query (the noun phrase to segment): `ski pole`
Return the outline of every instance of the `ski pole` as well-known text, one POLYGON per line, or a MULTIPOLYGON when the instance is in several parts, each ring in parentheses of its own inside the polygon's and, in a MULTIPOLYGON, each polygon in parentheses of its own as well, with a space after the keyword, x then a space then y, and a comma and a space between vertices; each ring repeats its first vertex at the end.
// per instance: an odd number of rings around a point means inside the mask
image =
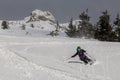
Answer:
POLYGON ((94 60, 97 60, 95 58, 91 56, 87 53, 86 53, 88 56, 94 60))
POLYGON ((67 59, 66 60, 72 59, 71 58, 71 57, 67 59))

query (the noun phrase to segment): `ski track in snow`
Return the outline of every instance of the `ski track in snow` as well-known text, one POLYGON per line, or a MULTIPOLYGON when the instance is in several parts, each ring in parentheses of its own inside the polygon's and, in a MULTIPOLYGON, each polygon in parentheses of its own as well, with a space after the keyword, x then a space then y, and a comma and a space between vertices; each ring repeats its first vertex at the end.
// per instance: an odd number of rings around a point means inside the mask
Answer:
MULTIPOLYGON (((26 64, 33 66, 29 68, 31 68, 31 70, 36 69, 37 70, 41 70, 46 72, 53 76, 53 75, 63 80, 87 80, 88 78, 88 77, 86 74, 86 77, 81 77, 83 76, 77 77, 78 76, 73 76, 70 74, 66 72, 56 69, 52 68, 48 66, 43 66, 35 64, 34 63, 30 61, 26 58, 14 52, 7 50, 3 48, 2 47, 0 51, 3 52, 5 51, 6 53, 3 55, 8 55, 9 58, 11 54, 13 58, 13 62, 14 61, 14 57, 18 57, 24 61, 25 63, 21 64, 22 63, 17 63, 17 65, 14 63, 11 64, 15 64, 16 67, 14 68, 21 69, 25 69, 24 66, 22 67, 23 64, 25 65, 26 64)), ((30 70, 24 70, 26 75, 25 76, 29 78, 31 78, 32 75, 33 74, 28 71, 30 70)), ((93 80, 94 79, 90 79, 89 77, 89 80, 93 80)))
MULTIPOLYGON (((86 79, 93 80, 98 80, 96 79, 100 80, 98 79, 103 80, 105 80, 103 79, 105 78, 101 79, 102 77, 99 76, 95 77, 91 76, 91 77, 88 75, 77 77, 79 76, 74 76, 71 74, 62 70, 58 69, 48 66, 38 65, 32 62, 26 58, 22 56, 15 52, 12 52, 26 60, 27 61, 31 64, 35 66, 37 68, 35 69, 46 71, 44 72, 50 73, 50 74, 55 76, 58 77, 63 80, 63 79, 68 80, 88 80, 86 79)), ((26 47, 25 51, 27 49, 26 47)), ((83 69, 81 71, 84 69, 80 68, 83 69)))
MULTIPOLYGON (((44 71, 48 73, 52 76, 55 76, 61 78, 59 79, 68 80, 77 80, 79 79, 73 76, 68 73, 55 69, 49 67, 45 67, 44 65, 44 67, 33 63, 26 58, 17 54, 17 53, 12 52, 4 49, 0 49, 1 52, 5 51, 8 52, 2 55, 6 56, 7 54, 8 53, 9 53, 8 57, 10 57, 12 55, 11 59, 12 57, 14 62, 14 57, 18 57, 22 60, 23 60, 23 64, 19 63, 17 65, 14 63, 11 63, 14 65, 15 64, 15 68, 20 69, 25 69, 24 66, 22 68, 22 65, 28 65, 32 66, 30 68, 30 70, 36 69, 34 70, 40 70, 44 71), (16 56, 16 55, 17 55, 18 56, 16 56)), ((30 71, 25 70, 23 70, 27 72, 25 72, 27 77, 30 78, 32 74, 33 73, 28 72, 30 71)), ((28 67, 30 66, 26 66, 28 67)))
MULTIPOLYGON (((14 62, 14 57, 19 57, 22 61, 23 59, 24 63, 22 64, 21 63, 17 63, 17 65, 14 63, 11 64, 15 64, 15 68, 20 69, 25 69, 23 65, 23 67, 21 66, 24 64, 25 66, 25 64, 28 65, 32 66, 30 68, 30 70, 36 69, 34 70, 40 70, 44 71, 48 73, 52 76, 55 76, 59 78, 59 79, 66 80, 89 80, 87 79, 91 80, 97 80, 98 79, 99 80, 99 79, 100 78, 97 78, 93 79, 95 78, 90 78, 88 75, 84 76, 76 77, 78 76, 73 76, 73 75, 68 73, 64 71, 49 67, 50 66, 46 66, 38 65, 32 62, 26 58, 20 55, 15 52, 9 51, 3 48, 3 49, 0 50, 1 51, 6 51, 8 53, 5 54, 3 55, 7 55, 6 54, 9 53, 8 58, 10 54, 11 56, 12 54, 13 60, 14 62)), ((24 70, 26 75, 24 75, 30 79, 32 77, 32 73, 29 72, 29 70, 24 70)), ((100 80, 104 80, 105 79, 101 79, 100 80)), ((28 66, 26 66, 28 67, 30 67, 28 66)))
MULTIPOLYGON (((53 80, 55 79, 56 80, 89 80, 87 79, 92 80, 111 80, 111 79, 107 77, 109 77, 107 73, 108 73, 108 64, 107 64, 103 66, 102 67, 104 71, 104 76, 96 75, 94 74, 96 74, 96 70, 94 68, 94 64, 93 66, 89 66, 85 68, 82 67, 84 66, 80 66, 80 69, 77 70, 80 70, 80 74, 81 72, 80 76, 76 76, 70 73, 63 70, 58 69, 53 67, 51 67, 47 65, 43 65, 37 64, 33 62, 27 58, 14 51, 13 52, 10 48, 9 50, 9 47, 14 46, 19 46, 24 45, 22 46, 26 45, 24 46, 28 45, 27 46, 23 51, 25 52, 30 48, 31 48, 31 45, 38 46, 36 45, 47 44, 51 45, 58 44, 77 44, 80 42, 75 42, 69 43, 71 42, 67 42, 61 43, 63 42, 52 41, 54 42, 36 42, 32 43, 28 42, 29 43, 23 42, 24 43, 18 42, 1 42, 0 48, 0 52, 5 56, 6 54, 9 59, 10 57, 11 62, 10 60, 11 63, 8 63, 14 65, 15 68, 18 69, 22 69, 24 72, 25 70, 24 74, 29 80, 33 80, 34 75, 35 74, 31 72, 34 70, 36 70, 42 72, 40 71, 47 73, 45 74, 49 74, 49 76, 51 76, 53 80), (85 72, 90 72, 86 70, 90 70, 89 69, 88 67, 92 67, 92 73, 95 73, 93 74, 88 74, 85 72), (20 59, 21 60, 19 63, 19 60, 20 59), (18 60, 16 60, 14 59, 18 59, 18 60), (24 67, 29 67, 27 68, 24 67), (28 47, 29 45, 30 47, 28 47), (16 61, 17 61, 18 61, 17 63, 16 61)), ((108 59, 113 56, 107 56, 106 61, 107 63, 108 61, 108 59)), ((102 54, 101 56, 100 54, 101 60, 103 60, 102 54)), ((102 64, 101 61, 100 64, 102 64)), ((80 43, 83 44, 85 43, 80 43)), ((72 66, 71 67, 72 69, 72 66)))

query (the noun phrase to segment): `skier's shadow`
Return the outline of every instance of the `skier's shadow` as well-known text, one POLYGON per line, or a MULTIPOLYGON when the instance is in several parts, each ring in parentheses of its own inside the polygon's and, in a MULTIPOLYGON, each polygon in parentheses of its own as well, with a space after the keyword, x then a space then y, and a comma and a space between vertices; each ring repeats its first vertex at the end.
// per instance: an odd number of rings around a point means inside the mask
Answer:
POLYGON ((77 61, 68 61, 68 63, 79 63, 83 64, 83 62, 77 61))

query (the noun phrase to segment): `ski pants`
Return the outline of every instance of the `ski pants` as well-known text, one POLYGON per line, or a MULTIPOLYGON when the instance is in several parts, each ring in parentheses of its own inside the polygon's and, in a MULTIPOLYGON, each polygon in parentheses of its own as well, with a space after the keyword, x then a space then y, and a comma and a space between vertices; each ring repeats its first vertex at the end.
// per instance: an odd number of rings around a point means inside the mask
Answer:
POLYGON ((86 56, 83 57, 79 59, 81 60, 86 64, 92 60, 90 59, 86 56))

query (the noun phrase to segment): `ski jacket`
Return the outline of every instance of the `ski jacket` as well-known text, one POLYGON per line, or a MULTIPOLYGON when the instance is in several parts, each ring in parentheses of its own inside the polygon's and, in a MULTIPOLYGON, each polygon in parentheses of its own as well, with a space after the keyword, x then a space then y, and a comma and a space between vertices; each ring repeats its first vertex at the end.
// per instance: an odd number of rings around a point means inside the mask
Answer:
POLYGON ((72 56, 70 57, 74 57, 78 55, 80 58, 81 59, 83 59, 87 56, 83 53, 87 52, 85 50, 81 49, 82 50, 78 51, 72 56))

